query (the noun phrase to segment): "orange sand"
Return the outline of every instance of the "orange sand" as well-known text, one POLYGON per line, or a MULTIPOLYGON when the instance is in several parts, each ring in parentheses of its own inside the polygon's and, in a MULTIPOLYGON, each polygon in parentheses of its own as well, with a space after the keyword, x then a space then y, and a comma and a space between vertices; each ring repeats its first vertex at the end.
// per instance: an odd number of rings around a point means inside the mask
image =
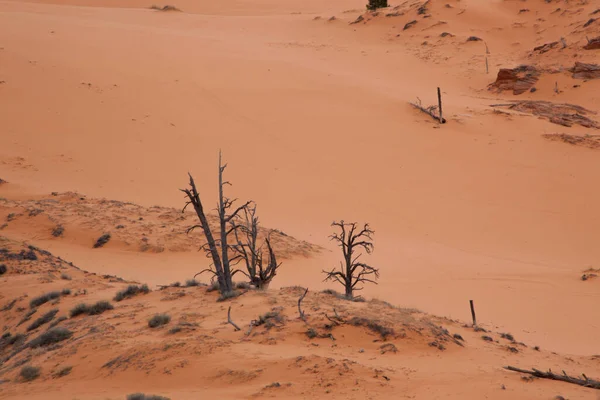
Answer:
MULTIPOLYGON (((365 14, 366 23, 348 24, 364 13, 364 1, 235 1, 226 3, 183 0, 173 4, 182 12, 158 12, 138 0, 43 0, 34 2, 0 0, 0 177, 10 183, 0 185, 0 196, 15 204, 0 203, 0 222, 11 212, 23 212, 24 200, 50 198, 50 192, 76 191, 92 198, 118 199, 148 206, 182 207, 187 171, 193 173, 207 204, 215 201, 217 151, 223 149, 232 196, 256 200, 263 225, 328 249, 309 255, 291 252, 271 289, 294 285, 308 286, 315 291, 328 287, 320 270, 336 265, 339 255, 327 240, 332 219, 368 221, 375 230, 375 252, 368 261, 382 270, 379 285, 365 288, 363 295, 450 318, 469 322, 468 299, 474 299, 480 323, 495 331, 509 331, 520 340, 548 351, 587 357, 598 353, 600 280, 581 281, 582 271, 600 264, 600 198, 598 150, 545 140, 543 133, 600 134, 597 130, 557 125, 532 116, 496 112, 488 105, 518 98, 574 103, 597 112, 600 101, 600 80, 577 81, 567 72, 550 73, 551 69, 570 68, 575 61, 598 62, 600 50, 581 50, 586 38, 600 36, 600 21, 583 28, 598 5, 560 2, 472 0, 430 1, 427 19, 415 12, 419 2, 394 3, 378 15, 365 14), (512 68, 524 62, 546 69, 532 94, 494 93, 486 90, 500 68, 512 68), (436 87, 442 87, 446 124, 441 126, 407 104, 419 97, 425 105, 436 103, 436 87), (531 53, 534 46, 557 40, 564 37, 569 46, 541 54, 531 53), (406 22, 418 20, 414 27, 402 30, 406 22), (465 42, 473 34, 484 41, 465 42), (490 71, 485 73, 486 45, 490 71)), ((68 205, 58 216, 66 227, 65 238, 55 239, 48 233, 53 223, 22 215, 0 231, 0 236, 35 244, 86 269, 155 285, 185 280, 209 263, 188 241, 179 251, 143 252, 120 241, 94 251, 90 244, 106 230, 68 205)), ((420 380, 380 394, 379 398, 399 394, 427 398, 549 398, 565 385, 551 382, 520 383, 517 374, 496 371, 505 362, 545 368, 543 356, 486 352, 480 344, 462 353, 459 349, 426 356, 414 350, 414 365, 420 380), (500 392, 500 377, 520 386, 515 393, 500 392)), ((204 397, 240 398, 252 395, 243 384, 235 391, 225 381, 195 380, 191 367, 180 375, 144 381, 176 399, 204 397)), ((95 366, 68 386, 77 398, 123 398, 120 389, 131 375, 95 377, 95 366)), ((238 346, 227 358, 218 358, 225 369, 240 353, 251 359, 295 356, 312 348, 297 336, 272 348, 238 346)), ((60 382, 31 383, 31 399, 60 393, 60 382)), ((0 397, 21 398, 12 384, 0 386, 0 397)), ((281 397, 330 396, 323 391, 290 392, 281 397)), ((566 385, 571 398, 590 398, 590 392, 566 385)), ((587 375, 600 377, 598 360, 585 366, 587 375)), ((156 242, 160 235, 148 227, 144 234, 156 242)), ((4 303, 14 296, 1 289, 0 298, 4 303)), ((114 216, 102 210, 100 221, 114 216)), ((367 346, 358 337, 353 347, 367 346)), ((99 357, 90 347, 89 358, 99 357)), ((367 390, 375 397, 378 386, 367 390)))

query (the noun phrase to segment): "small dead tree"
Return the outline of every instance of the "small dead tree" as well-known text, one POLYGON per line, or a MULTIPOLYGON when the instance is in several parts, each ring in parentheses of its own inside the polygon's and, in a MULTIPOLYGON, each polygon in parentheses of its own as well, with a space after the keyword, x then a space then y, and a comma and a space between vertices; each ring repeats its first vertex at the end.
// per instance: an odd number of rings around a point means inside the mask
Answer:
POLYGON ((325 281, 333 280, 338 282, 344 286, 345 290, 345 296, 349 299, 354 298, 354 291, 362 290, 362 287, 356 287, 367 282, 377 284, 376 280, 379 276, 379 270, 365 263, 358 261, 362 253, 359 251, 364 250, 367 254, 371 254, 374 249, 373 238, 374 231, 366 223, 361 230, 356 223, 345 223, 343 220, 338 222, 333 222, 332 226, 341 230, 331 235, 330 239, 335 242, 342 250, 344 259, 340 264, 340 270, 323 271, 326 275, 325 281))
POLYGON ((185 194, 188 200, 183 210, 184 212, 188 205, 192 205, 199 219, 199 223, 187 229, 188 233, 199 227, 203 230, 207 243, 201 247, 213 261, 214 270, 208 269, 202 271, 198 274, 205 272, 212 272, 217 278, 221 295, 225 297, 233 293, 234 289, 232 278, 233 274, 231 261, 229 255, 229 249, 228 238, 237 228, 234 226, 229 227, 231 221, 235 219, 241 211, 245 210, 252 202, 249 201, 230 212, 235 201, 225 196, 223 190, 225 185, 232 185, 227 181, 223 181, 223 173, 228 165, 222 163, 221 153, 219 150, 219 170, 218 174, 219 188, 219 198, 217 208, 219 220, 219 239, 215 240, 206 216, 203 205, 192 175, 188 174, 190 179, 189 188, 181 189, 185 194))
POLYGON ((235 254, 231 261, 240 261, 245 264, 246 270, 238 270, 248 277, 252 285, 259 289, 266 289, 271 281, 275 276, 281 264, 278 264, 275 253, 271 245, 269 235, 265 240, 269 257, 266 261, 263 255, 263 245, 258 245, 259 220, 256 214, 256 205, 245 207, 243 216, 233 219, 230 223, 235 236, 235 243, 231 247, 235 254))

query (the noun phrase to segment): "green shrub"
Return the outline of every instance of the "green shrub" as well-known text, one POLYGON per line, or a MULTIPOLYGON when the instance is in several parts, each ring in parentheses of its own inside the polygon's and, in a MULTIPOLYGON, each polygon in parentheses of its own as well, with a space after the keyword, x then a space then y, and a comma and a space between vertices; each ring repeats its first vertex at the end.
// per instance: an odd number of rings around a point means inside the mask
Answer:
POLYGON ((53 320, 59 310, 57 309, 53 309, 43 315, 34 321, 27 329, 27 331, 31 331, 38 328, 40 326, 53 320))
POLYGON ((34 380, 40 376, 41 371, 40 367, 26 366, 25 366, 20 370, 20 375, 23 380, 27 382, 34 380))
POLYGON ((74 333, 65 328, 61 327, 57 327, 51 329, 34 339, 29 343, 29 347, 34 348, 47 346, 51 344, 57 343, 69 339, 74 333))
POLYGON ((35 298, 30 301, 30 307, 33 308, 38 307, 52 300, 56 299, 60 297, 61 293, 57 291, 54 291, 47 293, 35 298))
POLYGON ((150 291, 149 287, 145 284, 141 286, 135 285, 130 285, 124 290, 117 292, 117 293, 114 299, 115 301, 119 302, 125 299, 130 298, 142 293, 145 294, 149 293, 150 291))
POLYGON ((71 293, 71 289, 67 288, 64 288, 61 292, 62 295, 65 296, 70 295, 71 293))
POLYGON ((188 279, 190 280, 186 280, 186 287, 192 287, 199 286, 199 282, 194 279, 188 279))
POLYGON ((155 328, 169 323, 171 318, 169 315, 165 314, 158 314, 154 316, 148 321, 148 326, 151 328, 155 328))

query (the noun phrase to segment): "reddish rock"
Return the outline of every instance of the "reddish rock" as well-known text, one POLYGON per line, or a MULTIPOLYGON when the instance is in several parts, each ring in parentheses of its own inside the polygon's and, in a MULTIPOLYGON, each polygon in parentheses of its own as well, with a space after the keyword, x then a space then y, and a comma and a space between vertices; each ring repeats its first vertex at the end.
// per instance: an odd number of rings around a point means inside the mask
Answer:
POLYGON ((582 47, 587 50, 600 49, 600 37, 597 37, 592 39, 587 43, 588 44, 582 47))
POLYGON ((596 79, 600 78, 600 65, 596 64, 591 64, 576 62, 574 66, 570 71, 573 73, 572 77, 576 79, 596 79))
POLYGON ((498 73, 496 81, 489 86, 489 90, 495 90, 499 92, 508 90, 512 90, 514 95, 519 95, 531 89, 539 79, 540 73, 534 66, 522 65, 512 69, 500 69, 498 73))

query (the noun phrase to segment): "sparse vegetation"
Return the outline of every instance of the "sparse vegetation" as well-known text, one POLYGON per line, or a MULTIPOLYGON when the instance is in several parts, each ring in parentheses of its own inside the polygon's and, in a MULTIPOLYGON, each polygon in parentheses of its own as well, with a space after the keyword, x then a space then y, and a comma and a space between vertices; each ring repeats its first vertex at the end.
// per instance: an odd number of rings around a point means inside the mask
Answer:
POLYGON ((62 289, 61 294, 64 296, 70 295, 71 293, 71 289, 67 288, 63 288, 65 289, 62 289))
POLYGON ((386 327, 377 321, 370 319, 359 317, 354 317, 348 322, 354 326, 362 326, 367 328, 373 332, 379 334, 383 339, 387 339, 388 336, 394 335, 394 329, 386 327))
POLYGON ((139 294, 146 294, 150 292, 149 287, 145 284, 140 286, 136 285, 130 285, 124 290, 118 292, 115 297, 114 300, 118 302, 122 301, 122 300, 136 296, 139 294))
POLYGON ((133 393, 135 394, 130 394, 127 396, 127 400, 170 400, 170 398, 164 397, 165 396, 153 395, 148 395, 141 393, 133 393))
POLYGON ((53 237, 60 237, 62 236, 64 232, 64 228, 62 225, 58 224, 58 225, 54 227, 51 233, 53 237))
POLYGON ((181 10, 174 6, 170 5, 166 5, 162 7, 161 7, 157 5, 153 5, 149 8, 151 9, 159 11, 181 11, 181 10))
POLYGON ((73 368, 72 366, 65 366, 57 371, 57 372, 53 374, 53 378, 60 378, 66 376, 70 374, 73 368))
POLYGON ((310 328, 305 332, 307 336, 311 339, 315 338, 319 336, 318 332, 313 328, 310 328))
POLYGON ((111 240, 111 235, 108 233, 106 233, 99 237, 93 246, 94 248, 98 248, 102 247, 111 240))
POLYGON ((264 325, 266 329, 270 329, 275 326, 283 324, 285 320, 284 316, 281 313, 281 309, 277 308, 271 309, 271 311, 259 316, 258 320, 256 321, 255 326, 259 326, 264 325))
POLYGON ((27 329, 27 331, 31 331, 35 329, 36 329, 42 325, 47 323, 53 320, 59 310, 57 309, 52 309, 34 321, 27 329))
POLYGON ((374 249, 373 241, 372 237, 374 233, 370 228, 368 224, 364 224, 362 229, 358 227, 357 223, 346 223, 342 221, 332 223, 333 227, 339 228, 340 232, 331 235, 330 239, 335 242, 342 250, 344 261, 341 263, 340 270, 323 271, 326 275, 325 281, 332 280, 337 282, 344 286, 345 290, 345 296, 349 299, 354 299, 354 291, 363 289, 359 285, 366 283, 376 283, 375 279, 379 278, 379 270, 365 263, 358 261, 361 255, 360 249, 363 249, 367 254, 371 254, 374 249))
POLYGON ((320 292, 326 294, 327 294, 343 300, 348 300, 354 302, 365 302, 365 299, 359 296, 355 296, 351 298, 346 297, 345 295, 338 292, 332 289, 326 289, 320 292))
POLYGON ((169 315, 165 314, 157 314, 152 317, 148 322, 148 326, 151 328, 155 328, 164 325, 168 324, 170 322, 171 318, 169 315))
POLYGON ((82 314, 93 315, 97 315, 101 314, 106 311, 114 309, 114 307, 110 302, 103 300, 104 301, 99 301, 94 304, 90 305, 84 304, 86 303, 81 303, 75 306, 70 312, 71 319, 72 318, 82 314))
POLYGON ((215 291, 219 290, 219 283, 216 279, 215 281, 212 281, 210 285, 208 287, 206 291, 209 293, 215 291))
POLYGON ((32 381, 39 377, 41 373, 41 367, 25 366, 21 369, 20 373, 20 377, 26 382, 32 381))
POLYGON ((235 284, 235 288, 237 289, 244 290, 248 290, 252 289, 252 285, 250 283, 246 282, 238 282, 235 284))
POLYGON ((482 339, 486 341, 493 342, 493 338, 489 336, 485 335, 484 336, 483 334, 482 339))
POLYGON ((502 333, 500 334, 501 338, 502 338, 506 339, 510 341, 514 341, 515 340, 512 334, 508 333, 502 333))
POLYGON ((170 334, 174 334, 178 333, 182 330, 181 326, 176 326, 172 328, 167 332, 170 334))
POLYGON ((13 336, 8 337, 7 339, 7 343, 10 345, 19 345, 23 343, 26 340, 27 336, 21 333, 18 333, 13 336))
POLYGON ((74 334, 70 330, 61 327, 57 327, 51 329, 34 339, 29 343, 29 347, 33 348, 46 346, 66 340, 70 338, 74 334))
POLYGON ((66 320, 68 318, 65 316, 61 316, 55 320, 49 325, 48 330, 51 329, 56 326, 61 322, 66 320))
POLYGON ((17 325, 18 326, 19 326, 27 321, 28 321, 32 318, 30 317, 37 312, 37 308, 33 308, 26 313, 21 320, 17 325))
POLYGON ((192 287, 199 286, 200 283, 197 280, 193 279, 187 279, 186 282, 185 286, 188 287, 192 287))
POLYGON ((4 264, 0 264, 0 275, 2 275, 6 273, 7 271, 7 266, 4 264))
POLYGON ((223 293, 218 297, 217 301, 219 302, 226 301, 226 300, 240 296, 244 292, 236 291, 230 291, 232 292, 223 293))
POLYGON ((30 301, 30 307, 33 308, 38 307, 52 300, 60 298, 61 293, 57 291, 53 291, 51 292, 50 292, 35 298, 30 301))
POLYGON ((366 6, 367 9, 373 11, 380 8, 384 8, 388 7, 388 1, 386 0, 368 0, 368 4, 366 6))
POLYGON ((69 275, 65 273, 62 273, 61 275, 61 279, 66 280, 72 280, 72 277, 69 275))

